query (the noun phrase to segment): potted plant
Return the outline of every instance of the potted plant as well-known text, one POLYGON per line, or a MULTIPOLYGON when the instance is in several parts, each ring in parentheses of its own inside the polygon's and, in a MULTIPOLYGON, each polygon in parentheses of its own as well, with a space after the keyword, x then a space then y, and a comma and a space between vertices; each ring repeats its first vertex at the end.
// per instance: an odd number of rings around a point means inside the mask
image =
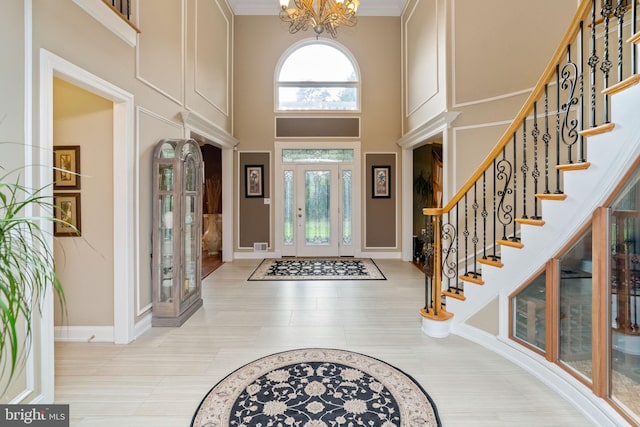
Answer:
POLYGON ((15 375, 23 365, 31 348, 32 336, 31 324, 35 314, 41 313, 45 296, 49 290, 53 291, 60 301, 64 311, 64 294, 60 281, 55 272, 53 252, 47 242, 48 232, 45 227, 46 222, 62 222, 53 215, 55 208, 50 198, 43 189, 31 189, 19 184, 19 178, 13 179, 14 174, 6 173, 0 177, 0 372, 3 379, 0 397, 5 393, 15 375), (42 216, 32 216, 27 212, 43 213, 42 216))

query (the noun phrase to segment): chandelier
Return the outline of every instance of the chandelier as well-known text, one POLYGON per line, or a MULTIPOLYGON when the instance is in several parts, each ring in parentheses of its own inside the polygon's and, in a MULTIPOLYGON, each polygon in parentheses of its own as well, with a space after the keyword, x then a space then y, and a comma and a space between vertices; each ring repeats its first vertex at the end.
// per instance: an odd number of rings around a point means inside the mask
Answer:
POLYGON ((359 4, 359 0, 280 0, 281 10, 280 15, 280 19, 285 22, 289 23, 289 30, 291 34, 296 33, 301 30, 313 29, 317 37, 325 31, 335 39, 337 27, 343 25, 351 27, 355 26, 356 22, 356 14, 359 4), (293 2, 294 8, 289 8, 289 2, 293 2))

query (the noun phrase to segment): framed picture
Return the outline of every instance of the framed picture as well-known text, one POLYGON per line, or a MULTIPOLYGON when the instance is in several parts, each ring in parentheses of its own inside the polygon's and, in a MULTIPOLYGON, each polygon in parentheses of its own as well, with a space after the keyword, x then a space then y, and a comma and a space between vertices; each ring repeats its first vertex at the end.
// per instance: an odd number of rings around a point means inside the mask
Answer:
POLYGON ((80 192, 74 192, 72 193, 54 193, 55 218, 59 221, 54 222, 54 236, 81 236, 81 227, 80 192))
POLYGON ((391 185, 390 166, 377 166, 373 165, 372 168, 372 198, 391 198, 391 185))
POLYGON ((245 165, 245 195, 247 198, 254 197, 264 197, 264 188, 263 165, 245 165))
POLYGON ((80 190, 80 146, 54 146, 54 156, 53 160, 54 172, 54 189, 61 190, 80 190))

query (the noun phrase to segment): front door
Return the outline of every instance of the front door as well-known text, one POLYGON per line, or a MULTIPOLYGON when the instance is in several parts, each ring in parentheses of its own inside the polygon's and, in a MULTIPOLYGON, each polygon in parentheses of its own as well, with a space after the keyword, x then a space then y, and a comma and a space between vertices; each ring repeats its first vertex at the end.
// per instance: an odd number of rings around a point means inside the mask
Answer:
POLYGON ((338 165, 298 165, 296 173, 296 196, 294 205, 295 209, 296 237, 296 256, 337 256, 339 252, 338 238, 339 234, 339 206, 338 165))

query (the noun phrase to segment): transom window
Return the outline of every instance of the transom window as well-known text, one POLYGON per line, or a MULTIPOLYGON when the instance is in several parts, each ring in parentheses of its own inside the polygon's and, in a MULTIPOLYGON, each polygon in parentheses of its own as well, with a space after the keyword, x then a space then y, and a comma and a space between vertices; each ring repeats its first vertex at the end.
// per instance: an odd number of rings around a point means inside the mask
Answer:
POLYGON ((276 92, 276 109, 282 111, 300 110, 339 111, 354 111, 359 110, 359 90, 360 82, 359 73, 356 63, 348 53, 335 42, 314 40, 304 42, 295 46, 284 56, 277 71, 276 92))

